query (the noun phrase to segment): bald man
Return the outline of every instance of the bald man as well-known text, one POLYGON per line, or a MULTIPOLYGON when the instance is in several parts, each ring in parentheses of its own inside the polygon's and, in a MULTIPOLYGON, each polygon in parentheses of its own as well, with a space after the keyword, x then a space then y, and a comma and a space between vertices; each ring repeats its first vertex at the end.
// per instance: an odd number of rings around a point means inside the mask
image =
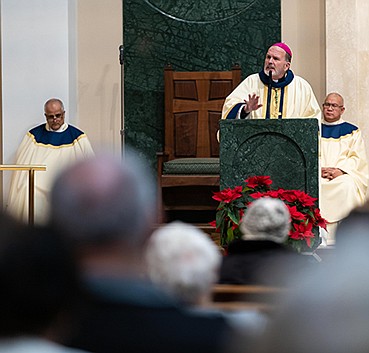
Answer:
POLYGON ((183 353, 232 352, 233 330, 222 315, 201 315, 183 309, 176 300, 148 281, 144 260, 146 245, 157 217, 157 203, 154 179, 147 167, 147 163, 136 154, 126 150, 124 161, 105 155, 83 161, 65 170, 56 179, 51 192, 51 224, 62 233, 76 258, 82 283, 79 301, 70 307, 74 309, 71 315, 71 325, 68 326, 64 343, 69 346, 97 353, 119 353, 123 352, 138 353, 170 352, 183 353))
POLYGON ((322 136, 321 141, 321 177, 320 182, 321 191, 320 200, 320 207, 322 216, 329 222, 328 226, 327 245, 334 244, 335 240, 334 234, 337 224, 345 217, 356 207, 362 205, 365 201, 365 197, 369 178, 368 169, 368 164, 366 155, 364 142, 360 130, 357 126, 342 119, 342 116, 345 111, 344 98, 338 93, 334 92, 328 94, 323 104, 323 118, 321 132, 322 136))
MULTIPOLYGON (((44 114, 46 122, 31 129, 24 137, 17 151, 15 164, 20 165, 46 165, 46 171, 42 171, 38 173, 35 179, 35 206, 34 221, 38 224, 46 224, 49 212, 49 193, 53 179, 58 172, 65 167, 77 161, 95 155, 86 134, 79 129, 65 122, 65 111, 63 102, 57 98, 51 98, 44 105, 44 114)), ((17 171, 13 173, 10 188, 7 207, 7 211, 18 219, 26 222, 28 218, 28 176, 26 172, 17 171)))

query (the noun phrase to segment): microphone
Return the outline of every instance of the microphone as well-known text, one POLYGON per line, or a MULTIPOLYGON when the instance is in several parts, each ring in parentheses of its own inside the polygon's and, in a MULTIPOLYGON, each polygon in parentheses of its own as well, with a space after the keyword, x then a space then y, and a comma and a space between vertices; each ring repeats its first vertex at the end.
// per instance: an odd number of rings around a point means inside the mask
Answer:
POLYGON ((266 114, 265 119, 270 119, 270 105, 271 101, 272 83, 272 70, 270 70, 269 73, 268 94, 267 97, 267 103, 266 114))
POLYGON ((119 57, 120 65, 123 65, 124 61, 124 49, 123 45, 120 45, 119 48, 119 57))

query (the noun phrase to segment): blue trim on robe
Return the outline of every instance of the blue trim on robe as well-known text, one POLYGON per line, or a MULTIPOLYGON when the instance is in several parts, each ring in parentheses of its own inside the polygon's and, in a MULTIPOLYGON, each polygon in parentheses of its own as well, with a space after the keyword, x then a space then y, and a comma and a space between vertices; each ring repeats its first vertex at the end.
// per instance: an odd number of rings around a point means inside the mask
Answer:
POLYGON ((68 125, 68 127, 65 131, 61 132, 50 131, 46 130, 46 123, 45 123, 31 129, 29 132, 34 137, 36 142, 40 144, 50 145, 54 146, 58 146, 71 144, 82 135, 85 133, 72 125, 68 125))
POLYGON ((343 122, 343 123, 335 125, 327 125, 323 123, 321 124, 322 126, 321 133, 323 138, 331 138, 338 139, 346 135, 352 134, 352 132, 358 130, 358 127, 352 124, 347 122, 343 122))
MULTIPOLYGON (((277 81, 279 82, 272 81, 271 87, 276 88, 281 88, 281 95, 279 111, 280 113, 278 117, 278 118, 282 118, 283 109, 284 95, 284 87, 291 83, 294 78, 294 74, 291 70, 287 70, 287 71, 286 75, 282 78, 277 81)), ((238 103, 232 107, 232 108, 229 112, 226 117, 226 119, 235 119, 239 110, 241 106, 241 105, 245 104, 243 101, 242 103, 238 103)), ((260 80, 264 83, 262 84, 269 85, 269 76, 265 74, 263 70, 259 72, 259 76, 260 80)), ((267 119, 270 117, 266 117, 267 119)))
MULTIPOLYGON (((274 81, 273 80, 271 86, 274 88, 282 88, 286 86, 291 83, 294 78, 294 75, 292 71, 291 70, 287 70, 287 74, 276 82, 274 81)), ((269 84, 269 76, 265 74, 265 73, 263 70, 259 72, 259 77, 262 82, 266 85, 268 86, 269 84)))
POLYGON ((238 103, 232 107, 232 108, 229 112, 226 117, 226 119, 235 119, 237 116, 237 114, 242 105, 245 104, 244 102, 242 103, 238 103))

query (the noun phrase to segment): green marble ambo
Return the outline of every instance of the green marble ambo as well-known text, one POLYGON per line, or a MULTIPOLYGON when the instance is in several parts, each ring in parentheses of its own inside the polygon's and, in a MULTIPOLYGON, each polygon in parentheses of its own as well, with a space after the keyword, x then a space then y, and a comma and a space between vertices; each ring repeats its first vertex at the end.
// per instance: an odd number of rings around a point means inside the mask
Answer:
POLYGON ((273 181, 272 188, 296 189, 301 190, 316 198, 319 194, 318 161, 318 143, 319 129, 317 119, 273 119, 267 120, 263 119, 245 120, 220 120, 220 178, 221 188, 238 186, 246 178, 257 175, 269 175, 273 181))

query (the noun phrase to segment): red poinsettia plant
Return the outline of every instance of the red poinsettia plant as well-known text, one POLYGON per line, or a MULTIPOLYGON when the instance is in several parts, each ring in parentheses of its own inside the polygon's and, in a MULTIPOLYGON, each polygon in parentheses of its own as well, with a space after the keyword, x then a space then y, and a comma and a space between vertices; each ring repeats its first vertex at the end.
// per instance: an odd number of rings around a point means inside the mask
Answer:
POLYGON ((284 202, 289 210, 291 217, 291 226, 286 244, 290 246, 298 252, 311 251, 319 245, 319 227, 326 229, 326 220, 321 217, 320 211, 316 204, 317 199, 300 190, 287 190, 279 188, 275 190, 271 189, 272 181, 269 176, 253 176, 243 181, 242 185, 232 188, 228 188, 214 193, 213 198, 220 202, 216 214, 216 220, 210 223, 220 234, 220 240, 221 246, 225 246, 235 239, 239 239, 242 235, 239 226, 246 209, 250 203, 254 200, 264 197, 278 198, 284 202))

